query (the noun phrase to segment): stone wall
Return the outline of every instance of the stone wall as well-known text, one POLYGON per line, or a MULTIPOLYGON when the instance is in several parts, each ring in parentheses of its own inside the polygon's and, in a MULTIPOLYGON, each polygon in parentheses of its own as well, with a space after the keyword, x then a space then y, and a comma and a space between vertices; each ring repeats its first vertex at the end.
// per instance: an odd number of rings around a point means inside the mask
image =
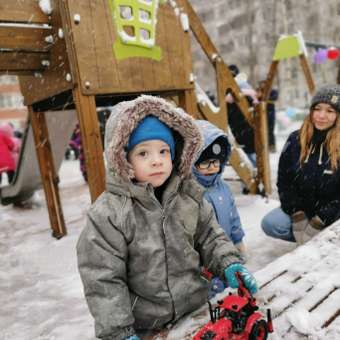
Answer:
MULTIPOLYGON (((190 2, 203 22, 204 26, 218 50, 227 64, 237 64, 241 70, 247 74, 252 85, 256 86, 259 80, 265 78, 269 68, 276 43, 281 34, 293 34, 300 30, 304 37, 305 41, 321 43, 340 47, 340 2, 336 0, 304 0, 300 1, 290 0, 212 0, 208 1, 198 0, 191 0, 190 2)), ((279 107, 285 107, 290 106, 303 107, 307 105, 309 100, 308 89, 298 58, 293 58, 280 62, 278 75, 275 80, 274 85, 280 92, 279 107)), ((207 90, 214 91, 214 78, 213 69, 196 43, 193 44, 195 73, 202 87, 207 90)), ((320 66, 312 63, 313 48, 308 48, 308 58, 316 84, 335 83, 339 66, 337 61, 328 61, 320 66)))

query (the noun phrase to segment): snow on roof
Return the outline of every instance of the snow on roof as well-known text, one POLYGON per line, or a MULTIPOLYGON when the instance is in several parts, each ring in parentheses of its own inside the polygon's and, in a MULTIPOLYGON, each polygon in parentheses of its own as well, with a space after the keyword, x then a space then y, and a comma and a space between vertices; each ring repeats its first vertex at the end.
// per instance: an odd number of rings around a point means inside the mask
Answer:
POLYGON ((50 0, 39 0, 39 5, 41 9, 46 15, 50 15, 52 12, 52 6, 50 0))

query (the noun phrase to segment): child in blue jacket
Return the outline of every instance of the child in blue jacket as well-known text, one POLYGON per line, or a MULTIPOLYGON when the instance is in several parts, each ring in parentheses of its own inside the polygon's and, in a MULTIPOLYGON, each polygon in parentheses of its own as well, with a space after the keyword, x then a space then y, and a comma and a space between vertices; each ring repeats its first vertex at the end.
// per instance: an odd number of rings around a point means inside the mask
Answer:
POLYGON ((226 134, 214 125, 205 120, 197 120, 196 122, 204 138, 204 147, 195 163, 193 172, 198 182, 207 189, 203 197, 213 206, 217 220, 220 225, 242 255, 245 255, 246 251, 243 239, 245 235, 235 203, 232 193, 227 184, 222 178, 222 174, 230 154, 231 148, 226 134))
MULTIPOLYGON (((235 203, 232 193, 225 181, 222 178, 222 174, 230 154, 231 148, 226 134, 214 125, 204 120, 196 120, 195 122, 199 128, 204 140, 204 146, 193 168, 193 172, 198 182, 207 189, 203 197, 212 205, 218 222, 228 237, 233 243, 243 257, 246 258, 246 249, 243 240, 245 235, 235 203)), ((211 281, 208 295, 210 299, 225 289, 225 284, 217 277, 213 277, 211 281)))

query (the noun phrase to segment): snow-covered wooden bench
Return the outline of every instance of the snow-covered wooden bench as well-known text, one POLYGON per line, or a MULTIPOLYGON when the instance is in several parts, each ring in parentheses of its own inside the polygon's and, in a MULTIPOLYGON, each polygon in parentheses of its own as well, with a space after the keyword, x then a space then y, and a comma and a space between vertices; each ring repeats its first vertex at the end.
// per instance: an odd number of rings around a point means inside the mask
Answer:
POLYGON ((260 285, 259 304, 265 308, 271 308, 274 319, 274 327, 279 339, 303 339, 304 337, 314 339, 340 339, 339 327, 340 321, 340 221, 338 221, 304 245, 281 257, 256 273, 256 277, 260 285))
MULTIPOLYGON (((257 295, 258 303, 261 309, 271 308, 274 327, 274 333, 269 336, 270 339, 285 339, 289 340, 312 339, 340 339, 340 222, 338 221, 304 245, 281 257, 255 273, 260 289, 257 295)), ((190 339, 209 319, 208 307, 205 306, 181 321, 171 329, 167 335, 155 337, 152 339, 165 339, 169 340, 190 339)), ((220 293, 218 298, 224 296, 220 293)))

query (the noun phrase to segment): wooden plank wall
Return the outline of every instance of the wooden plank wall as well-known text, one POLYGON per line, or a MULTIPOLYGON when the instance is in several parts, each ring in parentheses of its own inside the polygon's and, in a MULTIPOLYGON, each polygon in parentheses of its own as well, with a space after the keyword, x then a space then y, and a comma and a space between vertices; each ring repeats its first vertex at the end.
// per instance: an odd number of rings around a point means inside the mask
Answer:
POLYGON ((114 55, 113 44, 117 38, 108 0, 63 0, 67 5, 74 47, 76 53, 81 82, 81 87, 84 94, 127 93, 137 92, 164 91, 179 89, 192 89, 193 85, 188 81, 191 68, 189 33, 184 32, 178 18, 169 4, 159 6, 156 39, 156 45, 161 47, 162 53, 161 61, 135 57, 123 60, 117 60, 114 55), (73 20, 75 14, 79 14, 81 19, 78 25, 73 20))
POLYGON ((20 27, 4 26, 0 26, 0 42, 1 48, 8 49, 19 49, 22 51, 47 51, 50 45, 45 41, 46 35, 47 37, 51 33, 49 28, 37 27, 20 27))
POLYGON ((29 105, 41 100, 45 99, 65 91, 73 88, 73 83, 66 80, 66 75, 71 72, 64 38, 59 37, 58 30, 62 28, 59 6, 58 7, 59 1, 55 0, 54 3, 53 10, 50 21, 51 29, 50 33, 53 37, 53 43, 50 47, 49 51, 50 55, 48 59, 50 63, 50 66, 44 69, 42 73, 35 76, 23 76, 19 77, 21 90, 25 98, 25 104, 29 105))
POLYGON ((40 9, 38 1, 20 1, 0 0, 0 22, 12 22, 14 21, 18 23, 32 23, 30 24, 38 23, 40 24, 48 22, 48 16, 40 9))
POLYGON ((36 1, 10 1, 0 0, 0 74, 32 74, 36 71, 43 71, 44 67, 42 64, 42 60, 48 59, 48 51, 51 45, 45 41, 45 37, 52 33, 49 24, 49 19, 42 11, 36 1))
POLYGON ((43 60, 49 59, 49 53, 45 53, 25 52, 16 51, 12 52, 7 51, 0 53, 0 73, 9 74, 25 74, 29 75, 36 71, 42 72, 45 68, 42 64, 43 60))

